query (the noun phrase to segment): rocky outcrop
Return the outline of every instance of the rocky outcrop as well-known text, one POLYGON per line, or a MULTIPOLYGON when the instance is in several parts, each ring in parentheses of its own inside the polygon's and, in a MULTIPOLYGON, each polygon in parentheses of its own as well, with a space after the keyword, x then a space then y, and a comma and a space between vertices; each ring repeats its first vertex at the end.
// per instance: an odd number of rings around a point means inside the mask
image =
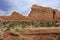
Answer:
POLYGON ((47 28, 45 27, 45 28, 38 28, 38 29, 36 28, 36 29, 34 28, 33 29, 28 28, 28 29, 21 29, 20 32, 15 33, 14 31, 11 32, 10 31, 6 31, 3 33, 2 38, 3 38, 3 40, 13 40, 15 38, 17 40, 18 38, 19 37, 19 39, 22 39, 23 40, 24 39, 24 40, 59 40, 60 39, 60 28, 57 28, 56 27, 54 28, 54 27, 53 28, 47 28), (19 35, 19 36, 16 36, 16 35, 19 35), (11 34, 11 33, 13 33, 11 34), (13 35, 12 35, 13 34, 13 35))
POLYGON ((0 16, 0 19, 1 21, 4 20, 16 21, 27 21, 27 22, 31 20, 32 20, 31 17, 24 16, 21 14, 17 12, 13 12, 10 16, 0 16))
POLYGON ((55 21, 60 22, 60 10, 59 12, 56 8, 54 11, 55 11, 54 14, 55 12, 54 17, 55 21))
MULTIPOLYGON (((31 9, 31 11, 29 15, 29 17, 30 17, 35 20, 38 21, 46 21, 44 22, 49 21, 56 21, 57 19, 57 14, 58 16, 60 12, 58 10, 47 7, 37 6, 38 5, 33 5, 31 9)), ((59 16, 59 18, 60 18, 60 17, 59 16)))
POLYGON ((9 20, 23 20, 25 17, 21 14, 20 14, 17 12, 13 12, 12 15, 8 16, 10 17, 9 20))
POLYGON ((54 21, 53 22, 55 21, 58 22, 60 21, 60 11, 56 10, 58 9, 53 9, 48 7, 44 7, 35 5, 33 5, 31 9, 31 11, 28 16, 22 16, 24 15, 17 13, 19 12, 13 12, 12 15, 8 16, 0 16, 0 20, 13 20, 17 21, 15 20, 20 21, 30 21, 28 22, 33 21, 37 21, 50 22, 54 21))
POLYGON ((0 18, 3 20, 23 20, 25 17, 21 14, 20 14, 17 12, 13 12, 12 15, 8 16, 1 16, 0 18))

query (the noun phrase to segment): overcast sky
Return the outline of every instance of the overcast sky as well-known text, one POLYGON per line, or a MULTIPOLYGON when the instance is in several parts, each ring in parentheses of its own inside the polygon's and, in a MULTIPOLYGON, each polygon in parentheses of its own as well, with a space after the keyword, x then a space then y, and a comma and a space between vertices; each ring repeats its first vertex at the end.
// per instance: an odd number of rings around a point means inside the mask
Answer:
POLYGON ((60 0, 0 0, 0 15, 5 15, 9 14, 14 11, 17 11, 23 14, 24 15, 28 15, 29 11, 30 13, 31 7, 34 3, 35 4, 42 6, 50 7, 55 8, 60 10, 60 0))

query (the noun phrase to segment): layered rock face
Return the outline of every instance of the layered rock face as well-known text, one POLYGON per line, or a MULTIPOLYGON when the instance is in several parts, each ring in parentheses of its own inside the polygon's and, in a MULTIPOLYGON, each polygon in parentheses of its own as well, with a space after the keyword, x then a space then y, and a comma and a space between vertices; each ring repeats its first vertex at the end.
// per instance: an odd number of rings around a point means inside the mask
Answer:
POLYGON ((23 39, 21 40, 25 39, 23 40, 60 40, 60 28, 53 28, 49 27, 51 28, 43 28, 33 29, 35 28, 31 29, 30 28, 28 29, 21 29, 20 32, 12 31, 4 31, 3 35, 2 36, 3 38, 1 39, 6 40, 13 40, 15 37, 16 40, 21 39, 19 40, 23 39))
MULTIPOLYGON (((12 15, 9 16, 9 20, 23 20, 24 18, 24 16, 23 15, 18 13, 19 12, 13 12, 12 15)), ((7 19, 8 19, 8 18, 7 17, 7 19)))
POLYGON ((19 12, 14 12, 9 16, 0 16, 1 19, 4 20, 24 20, 25 19, 25 15, 24 17, 23 15, 18 13, 19 12))
POLYGON ((49 21, 57 21, 58 16, 59 18, 60 18, 58 15, 59 15, 60 12, 58 10, 47 7, 37 6, 38 5, 33 5, 32 8, 31 13, 30 11, 29 17, 30 17, 35 20, 40 21, 46 21, 44 22, 49 21))
POLYGON ((59 12, 56 8, 54 11, 55 11, 54 14, 54 20, 58 22, 60 22, 60 10, 59 12))
POLYGON ((21 14, 17 12, 13 12, 10 16, 0 16, 0 19, 1 21, 4 20, 16 21, 27 21, 27 22, 31 20, 32 20, 31 17, 24 16, 21 14))
POLYGON ((30 21, 28 22, 33 21, 40 21, 47 22, 56 21, 60 21, 60 11, 56 10, 58 9, 53 9, 48 7, 44 7, 35 5, 33 5, 31 9, 31 11, 28 16, 22 16, 24 15, 17 13, 19 12, 13 12, 12 15, 8 16, 0 16, 0 20, 12 20, 25 21, 30 21))

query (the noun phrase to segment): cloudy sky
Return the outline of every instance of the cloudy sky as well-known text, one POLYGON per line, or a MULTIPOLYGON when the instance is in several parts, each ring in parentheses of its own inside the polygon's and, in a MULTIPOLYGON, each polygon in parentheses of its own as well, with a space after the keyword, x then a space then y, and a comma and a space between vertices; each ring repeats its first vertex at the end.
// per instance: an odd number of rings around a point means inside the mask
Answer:
POLYGON ((0 15, 7 15, 14 11, 17 11, 23 14, 24 15, 28 15, 29 11, 30 13, 31 7, 34 3, 35 4, 42 6, 50 7, 55 8, 60 10, 60 0, 0 0, 0 15))

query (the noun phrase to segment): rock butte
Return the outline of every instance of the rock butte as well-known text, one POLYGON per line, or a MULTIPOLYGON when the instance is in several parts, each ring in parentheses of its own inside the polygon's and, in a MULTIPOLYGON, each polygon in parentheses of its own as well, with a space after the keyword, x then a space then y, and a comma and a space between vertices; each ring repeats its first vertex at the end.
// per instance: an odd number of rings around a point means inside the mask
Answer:
POLYGON ((0 16, 0 20, 8 20, 21 21, 30 21, 28 22, 33 21, 37 21, 50 22, 59 22, 60 20, 60 11, 56 9, 53 9, 48 7, 44 7, 36 5, 33 5, 31 9, 31 11, 28 16, 22 16, 24 15, 17 13, 19 12, 13 12, 12 15, 8 16, 0 16))

